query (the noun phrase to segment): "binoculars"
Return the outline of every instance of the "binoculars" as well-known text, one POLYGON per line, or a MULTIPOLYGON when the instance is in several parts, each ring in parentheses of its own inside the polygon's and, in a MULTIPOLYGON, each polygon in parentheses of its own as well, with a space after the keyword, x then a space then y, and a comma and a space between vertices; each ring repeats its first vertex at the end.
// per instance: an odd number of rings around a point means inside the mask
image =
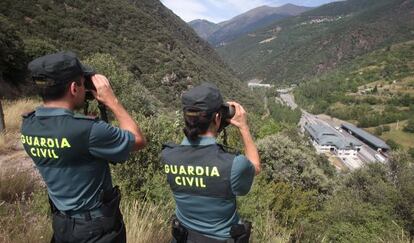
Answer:
POLYGON ((235 113, 235 107, 231 105, 225 104, 224 104, 219 111, 221 115, 221 119, 220 126, 218 130, 218 132, 220 132, 231 123, 227 121, 234 117, 235 113))
POLYGON ((85 80, 84 85, 86 90, 85 99, 87 100, 91 100, 95 99, 95 98, 92 93, 91 90, 95 90, 96 92, 96 88, 93 83, 91 78, 94 74, 95 73, 87 75, 84 76, 85 80))

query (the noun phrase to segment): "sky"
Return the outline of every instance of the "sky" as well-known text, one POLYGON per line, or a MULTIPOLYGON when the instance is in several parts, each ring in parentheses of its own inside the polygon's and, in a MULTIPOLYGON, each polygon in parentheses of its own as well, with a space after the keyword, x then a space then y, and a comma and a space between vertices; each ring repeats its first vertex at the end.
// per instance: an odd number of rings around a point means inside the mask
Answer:
POLYGON ((211 22, 217 23, 223 21, 228 20, 235 16, 243 13, 249 10, 263 5, 276 6, 280 6, 289 3, 302 6, 308 6, 313 7, 335 1, 336 0, 160 0, 166 7, 170 9, 177 15, 181 17, 184 21, 188 22, 195 19, 205 19, 211 22))

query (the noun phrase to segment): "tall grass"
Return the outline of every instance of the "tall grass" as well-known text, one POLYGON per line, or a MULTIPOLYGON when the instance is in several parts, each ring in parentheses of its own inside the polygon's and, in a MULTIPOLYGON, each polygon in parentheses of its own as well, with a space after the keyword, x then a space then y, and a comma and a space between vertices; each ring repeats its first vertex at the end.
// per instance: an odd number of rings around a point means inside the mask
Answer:
POLYGON ((269 211, 262 217, 257 217, 255 222, 252 222, 253 226, 251 238, 251 242, 255 242, 259 243, 263 242, 270 243, 285 243, 290 242, 291 235, 292 231, 285 228, 280 226, 280 225, 275 218, 273 213, 269 211))
POLYGON ((49 219, 46 213, 41 213, 41 211, 46 212, 40 208, 47 208, 47 198, 44 194, 41 198, 35 194, 43 192, 39 182, 34 179, 31 171, 25 170, 21 170, 18 168, 11 168, 7 169, 1 168, 0 179, 0 242, 9 243, 22 243, 31 242, 35 243, 48 242, 50 239, 51 231, 49 219), (38 198, 43 200, 39 202, 38 198))
POLYGON ((169 220, 172 214, 171 206, 163 204, 154 204, 151 202, 134 201, 124 203, 122 210, 123 213, 127 231, 127 236, 128 242, 135 243, 160 242, 170 242, 171 238, 169 220))
POLYGON ((21 118, 22 114, 29 112, 33 110, 42 103, 38 100, 32 99, 20 99, 18 100, 10 101, 6 100, 1 103, 3 103, 3 107, 5 119, 6 129, 9 132, 17 132, 20 130, 21 122, 21 118))
MULTIPOLYGON (((47 198, 46 189, 42 187, 40 182, 35 179, 31 171, 15 168, 5 169, 0 169, 0 243, 38 243, 49 242, 52 234, 51 223, 47 198)), ((172 212, 172 205, 164 204, 155 204, 151 202, 132 200, 122 202, 122 210, 126 225, 128 242, 134 243, 155 242, 169 242, 171 238, 169 224, 168 222, 172 212)))
POLYGON ((0 132, 0 152, 2 153, 7 152, 13 149, 18 147, 17 142, 18 144, 18 136, 21 124, 22 118, 22 114, 29 112, 35 109, 38 106, 42 103, 38 100, 32 99, 19 99, 21 100, 10 101, 6 100, 2 102, 4 115, 5 119, 6 131, 0 132))

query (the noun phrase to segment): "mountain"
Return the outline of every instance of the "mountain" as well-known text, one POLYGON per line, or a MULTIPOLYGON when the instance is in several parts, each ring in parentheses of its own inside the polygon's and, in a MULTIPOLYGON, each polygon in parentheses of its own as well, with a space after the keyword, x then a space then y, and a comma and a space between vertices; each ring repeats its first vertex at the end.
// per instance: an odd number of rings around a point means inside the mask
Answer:
MULTIPOLYGON (((209 34, 206 32, 202 32, 202 38, 206 39, 207 41, 213 45, 221 45, 229 42, 249 32, 265 27, 274 22, 281 19, 291 16, 295 16, 306 11, 311 9, 311 8, 293 5, 294 4, 288 4, 278 7, 274 7, 264 6, 258 7, 235 17, 230 20, 222 22, 217 24, 219 28, 209 34)), ((197 26, 193 23, 189 24, 197 31, 197 26)))
POLYGON ((404 120, 414 116, 414 71, 414 40, 391 45, 357 57, 351 62, 346 64, 306 82, 300 84, 295 90, 295 99, 302 107, 315 114, 323 113, 327 113, 332 116, 345 120, 351 121, 362 127, 374 127, 404 120))
POLYGON ((306 12, 299 16, 293 17, 274 23, 267 27, 240 38, 218 49, 221 56, 239 75, 242 79, 247 80, 256 78, 265 80, 265 82, 280 83, 298 83, 335 68, 341 64, 349 62, 356 57, 372 51, 392 44, 409 40, 414 38, 414 2, 409 0, 350 0, 339 2, 334 2, 306 12))
POLYGON ((60 50, 71 50, 77 53, 83 61, 97 54, 107 54, 115 59, 119 66, 124 68, 133 75, 134 84, 141 85, 143 94, 148 91, 166 107, 177 109, 181 93, 191 86, 204 81, 209 81, 217 84, 227 98, 236 99, 249 106, 256 103, 247 86, 238 79, 210 46, 207 42, 203 41, 189 26, 159 1, 149 0, 119 0, 69 1, 57 0, 53 1, 33 0, 22 1, 4 0, 0 2, 0 41, 1 45, 0 50, 0 78, 9 83, 20 83, 22 79, 13 78, 13 73, 17 74, 24 73, 27 63, 35 57, 60 50))
POLYGON ((197 19, 189 22, 188 23, 196 32, 200 37, 206 40, 209 36, 220 28, 221 27, 217 24, 210 22, 206 20, 197 19))

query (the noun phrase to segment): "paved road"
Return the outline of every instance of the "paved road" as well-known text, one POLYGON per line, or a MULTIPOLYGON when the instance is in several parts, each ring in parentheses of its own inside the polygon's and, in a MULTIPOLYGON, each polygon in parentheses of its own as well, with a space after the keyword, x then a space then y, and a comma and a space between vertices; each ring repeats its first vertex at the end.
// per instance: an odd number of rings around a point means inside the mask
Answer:
POLYGON ((280 94, 280 98, 290 107, 293 109, 296 109, 298 107, 294 100, 294 96, 288 93, 286 94, 280 94))
MULTIPOLYGON (((353 169, 361 167, 365 163, 378 162, 374 155, 378 152, 373 149, 347 132, 340 129, 339 132, 343 137, 348 139, 353 140, 359 141, 363 145, 360 150, 358 154, 358 159, 353 160, 343 161, 349 168, 353 169)), ((336 129, 335 124, 332 122, 327 121, 320 118, 316 115, 314 115, 302 109, 302 116, 299 123, 302 133, 304 130, 304 126, 307 124, 321 124, 332 127, 334 129, 336 129)), ((294 96, 290 93, 285 94, 281 94, 280 97, 286 104, 292 108, 296 108, 297 104, 294 101, 294 96)))

